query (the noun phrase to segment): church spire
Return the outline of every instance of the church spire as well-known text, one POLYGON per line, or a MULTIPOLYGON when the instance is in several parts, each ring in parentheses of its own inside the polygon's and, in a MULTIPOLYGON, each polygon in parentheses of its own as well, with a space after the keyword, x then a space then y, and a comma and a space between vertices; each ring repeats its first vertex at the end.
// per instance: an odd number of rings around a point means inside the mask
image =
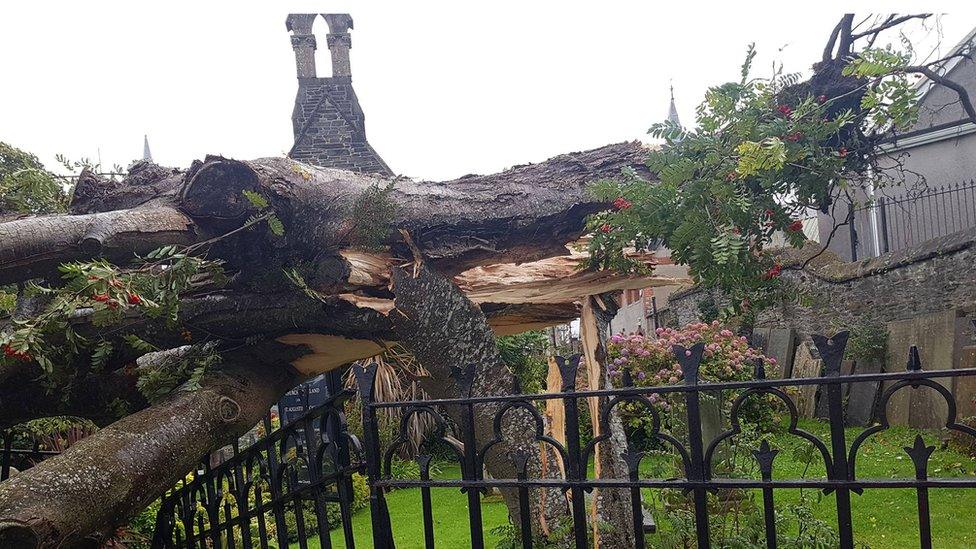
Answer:
POLYGON ((671 123, 676 126, 681 127, 681 125, 675 103, 673 82, 670 87, 670 103, 667 121, 671 123))
POLYGON ((144 135, 144 143, 143 160, 152 162, 152 156, 151 154, 147 135, 144 135))

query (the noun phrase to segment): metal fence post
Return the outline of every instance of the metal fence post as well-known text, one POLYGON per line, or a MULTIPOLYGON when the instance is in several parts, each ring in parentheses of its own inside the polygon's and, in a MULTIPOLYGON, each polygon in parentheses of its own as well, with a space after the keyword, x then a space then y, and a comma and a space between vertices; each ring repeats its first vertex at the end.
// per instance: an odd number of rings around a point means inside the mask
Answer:
POLYGON ((381 452, 376 411, 374 405, 374 386, 376 377, 377 365, 373 362, 366 366, 356 364, 352 366, 357 383, 362 407, 364 450, 370 489, 370 502, 371 526, 375 549, 395 549, 388 510, 382 488, 377 485, 381 478, 381 452))
POLYGON ((10 471, 12 456, 12 451, 13 435, 9 430, 7 431, 0 432, 0 437, 4 440, 2 454, 0 454, 0 481, 7 479, 10 471))
MULTIPOLYGON (((581 462, 578 401, 575 396, 566 396, 564 399, 566 444, 569 461, 566 465, 566 474, 570 480, 580 482, 584 481, 584 474, 587 464, 581 462)), ((577 549, 585 549, 587 545, 587 531, 584 489, 579 484, 575 484, 570 488, 575 542, 577 549)), ((574 354, 569 359, 559 356, 555 357, 561 376, 561 392, 566 393, 574 393, 581 354, 574 354)))
POLYGON ((685 392, 687 425, 690 451, 690 470, 686 471, 687 480, 700 485, 692 488, 695 510, 696 534, 699 549, 710 549, 710 534, 707 501, 707 491, 700 483, 705 482, 704 447, 700 405, 700 392, 697 386, 699 381, 699 367, 704 348, 704 343, 697 343, 689 349, 679 345, 673 347, 684 378, 684 384, 693 388, 685 392))
MULTIPOLYGON (((478 458, 479 451, 475 431, 474 405, 468 402, 461 405, 463 413, 462 417, 461 428, 464 447, 464 466, 462 470, 463 479, 467 481, 482 481, 482 473, 478 458)), ((481 489, 476 487, 468 486, 461 490, 467 494, 471 539, 471 545, 473 549, 484 549, 484 537, 481 507, 481 489)), ((475 378, 476 364, 469 364, 462 368, 454 367, 451 375, 459 391, 461 398, 470 399, 475 378)))
MULTIPOLYGON (((846 484, 850 478, 843 412, 844 408, 842 389, 842 384, 838 382, 829 382, 826 387, 828 403, 828 415, 831 437, 833 471, 829 476, 830 480, 842 483, 835 489, 840 545, 843 549, 850 549, 854 547, 852 528, 850 489, 846 484)), ((849 333, 843 330, 830 338, 817 335, 812 336, 824 365, 824 378, 835 378, 839 376, 845 349, 848 341, 849 333)))
POLYGON ((889 233, 886 202, 883 196, 878 199, 878 207, 880 215, 880 222, 881 226, 880 228, 882 249, 882 253, 888 253, 890 250, 889 233))

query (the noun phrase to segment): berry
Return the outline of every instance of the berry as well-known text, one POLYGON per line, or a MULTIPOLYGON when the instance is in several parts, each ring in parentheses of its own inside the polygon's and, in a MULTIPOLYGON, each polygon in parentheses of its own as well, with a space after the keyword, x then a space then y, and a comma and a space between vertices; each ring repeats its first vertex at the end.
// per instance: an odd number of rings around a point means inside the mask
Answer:
POLYGON ((119 304, 119 302, 115 300, 108 300, 106 304, 108 308, 114 310, 118 308, 119 304))
POLYGON ((780 276, 782 269, 782 264, 776 263, 763 275, 762 279, 768 280, 776 278, 780 276))
POLYGON ((838 149, 838 153, 839 157, 843 158, 847 156, 848 153, 848 149, 846 147, 842 147, 838 149))
POLYGON ((612 229, 611 225, 608 223, 604 223, 604 224, 600 226, 599 230, 604 233, 610 233, 612 229))
POLYGON ((770 217, 774 216, 775 213, 774 210, 770 209, 766 209, 764 213, 765 213, 766 216, 770 217))
POLYGON ((823 102, 824 104, 827 100, 827 97, 824 95, 820 95, 817 97, 817 101, 822 104, 823 102))
POLYGON ((142 300, 140 296, 134 293, 130 293, 127 298, 128 302, 129 303, 134 305, 139 304, 143 301, 142 300))
POLYGON ((799 232, 803 230, 803 224, 802 220, 796 219, 788 227, 789 232, 799 232))
POLYGON ((102 294, 94 294, 93 297, 94 300, 99 302, 103 302, 103 303, 107 302, 111 299, 110 298, 109 294, 105 293, 100 293, 102 294))
POLYGON ((630 208, 632 205, 632 203, 623 197, 617 197, 613 202, 614 208, 618 210, 622 210, 630 208))
POLYGON ((791 108, 789 106, 785 105, 779 105, 776 110, 781 114, 784 116, 789 117, 793 112, 791 108))

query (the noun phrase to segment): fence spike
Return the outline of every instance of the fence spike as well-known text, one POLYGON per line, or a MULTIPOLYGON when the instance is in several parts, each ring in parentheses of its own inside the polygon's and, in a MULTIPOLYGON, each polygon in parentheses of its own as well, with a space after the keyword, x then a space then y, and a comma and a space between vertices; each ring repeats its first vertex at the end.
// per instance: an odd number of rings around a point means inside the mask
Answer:
POLYGON ((579 364, 582 356, 578 353, 571 356, 567 359, 561 356, 556 356, 555 359, 561 375, 561 391, 566 392, 575 388, 579 364))
POLYGON ((811 338, 813 340, 823 362, 825 375, 839 375, 844 354, 849 338, 849 331, 842 331, 829 338, 821 335, 812 335, 811 338))
POLYGON ((367 402, 372 402, 374 395, 374 388, 377 370, 377 366, 376 362, 372 361, 365 365, 359 362, 353 363, 352 368, 357 384, 360 398, 367 402))
POLYGON ((476 375, 477 369, 474 363, 469 363, 462 367, 453 366, 450 376, 455 382, 462 398, 469 398, 471 394, 476 375))
POLYGON ((922 370, 922 366, 919 353, 918 346, 912 345, 909 350, 909 355, 908 360, 906 366, 906 371, 918 371, 922 370))
POLYGON ((689 348, 679 345, 672 346, 672 349, 680 365, 685 383, 691 385, 696 385, 699 380, 699 368, 704 348, 704 343, 700 342, 689 348))

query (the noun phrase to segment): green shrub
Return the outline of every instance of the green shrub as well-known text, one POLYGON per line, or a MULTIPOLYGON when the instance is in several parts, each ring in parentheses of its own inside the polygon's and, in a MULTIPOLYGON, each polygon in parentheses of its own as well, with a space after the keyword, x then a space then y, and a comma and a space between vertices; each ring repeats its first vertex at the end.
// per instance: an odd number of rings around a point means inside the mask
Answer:
MULTIPOLYGON (((369 502, 369 486, 365 476, 355 472, 352 477, 353 500, 350 507, 350 512, 355 512, 366 507, 369 502)), ((304 523, 305 537, 317 537, 317 516, 311 501, 303 500, 300 506, 304 523)), ((287 505, 285 513, 285 522, 288 532, 287 537, 290 542, 298 542, 297 516, 294 505, 287 505)), ((339 505, 334 503, 325 503, 326 518, 331 529, 341 527, 341 513, 339 505)), ((269 513, 267 519, 269 524, 274 524, 273 514, 269 513)))

